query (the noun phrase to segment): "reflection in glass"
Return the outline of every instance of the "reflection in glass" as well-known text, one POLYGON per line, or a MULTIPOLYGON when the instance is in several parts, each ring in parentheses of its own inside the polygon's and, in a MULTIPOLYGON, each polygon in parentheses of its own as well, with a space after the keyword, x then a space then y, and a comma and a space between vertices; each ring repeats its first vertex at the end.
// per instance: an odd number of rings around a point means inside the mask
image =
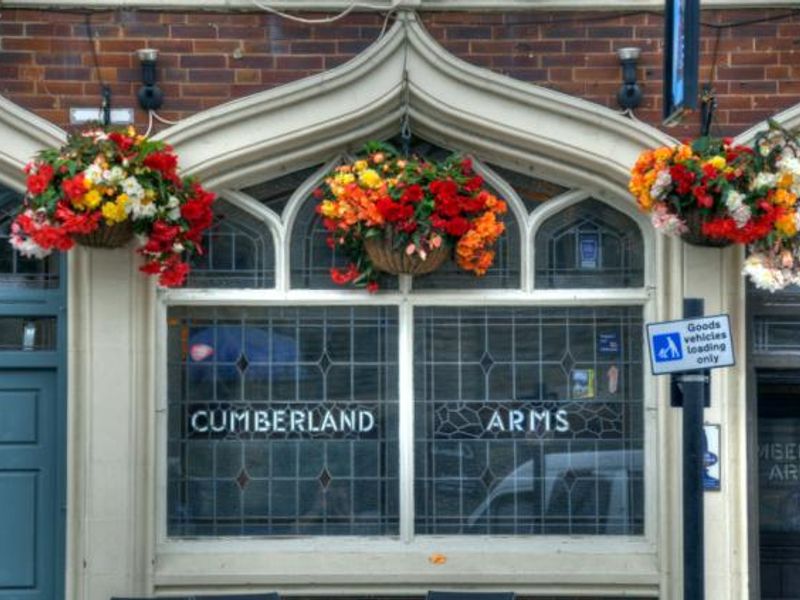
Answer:
POLYGON ((397 374, 397 309, 384 307, 308 308, 172 308, 169 313, 169 467, 168 534, 174 536, 263 535, 390 535, 398 533, 397 374))
POLYGON ((415 315, 415 527, 417 534, 643 534, 643 395, 641 375, 641 308, 550 309, 492 308, 420 308, 415 315))

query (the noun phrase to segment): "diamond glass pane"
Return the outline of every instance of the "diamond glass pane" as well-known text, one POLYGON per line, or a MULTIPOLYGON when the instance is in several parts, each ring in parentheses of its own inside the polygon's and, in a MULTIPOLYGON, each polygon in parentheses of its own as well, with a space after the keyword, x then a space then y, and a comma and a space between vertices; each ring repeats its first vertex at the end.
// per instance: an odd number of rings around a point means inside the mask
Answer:
POLYGON ((300 185, 320 169, 322 165, 318 165, 300 170, 241 189, 241 191, 249 195, 272 210, 280 216, 283 212, 291 197, 300 185))
POLYGON ((59 286, 59 261, 57 251, 43 260, 22 257, 9 243, 10 233, 10 227, 15 211, 22 201, 21 195, 14 191, 0 185, 0 287, 39 288, 54 288, 59 286))
POLYGON ((498 175, 504 179, 515 191, 523 202, 528 212, 532 212, 541 206, 548 200, 567 192, 569 188, 538 178, 525 174, 494 165, 490 165, 491 169, 498 175))
POLYGON ((215 204, 215 214, 213 226, 203 234, 203 254, 195 255, 191 262, 191 268, 186 287, 205 288, 266 288, 275 286, 275 265, 274 244, 271 232, 264 222, 223 200, 218 200, 215 204))
POLYGON ((640 229, 633 220, 602 202, 590 199, 571 206, 544 222, 536 234, 535 249, 535 286, 540 289, 565 288, 607 288, 640 287, 644 285, 644 246, 640 229))
POLYGON ((640 308, 451 308, 419 308, 415 314, 415 525, 417 534, 643 534, 644 493, 643 472, 643 412, 642 317, 640 308))
POLYGON ((168 344, 168 421, 168 535, 181 537, 240 535, 281 536, 316 535, 393 535, 398 534, 397 309, 384 307, 332 308, 192 308, 170 308, 168 344))

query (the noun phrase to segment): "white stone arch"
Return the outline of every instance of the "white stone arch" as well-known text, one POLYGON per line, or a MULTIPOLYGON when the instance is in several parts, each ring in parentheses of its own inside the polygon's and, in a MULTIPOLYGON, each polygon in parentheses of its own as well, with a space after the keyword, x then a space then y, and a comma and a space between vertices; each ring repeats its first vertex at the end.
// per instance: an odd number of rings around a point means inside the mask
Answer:
MULTIPOLYGON (((789 130, 796 130, 800 129, 800 104, 797 104, 773 116, 770 120, 774 121, 789 130)), ((765 120, 744 131, 735 138, 735 142, 738 144, 748 145, 752 144, 757 134, 769 128, 768 121, 765 120)))
POLYGON ((24 190, 24 175, 22 170, 24 166, 39 150, 49 147, 56 147, 62 145, 66 139, 66 132, 31 112, 26 110, 5 98, 0 97, 0 162, 0 182, 16 190, 24 190))
POLYGON ((574 186, 625 196, 629 169, 642 149, 674 142, 672 138, 652 127, 591 102, 499 75, 468 63, 448 53, 427 32, 414 14, 403 12, 395 25, 377 42, 354 59, 335 69, 199 113, 160 133, 158 137, 169 141, 179 151, 184 171, 202 177, 212 188, 267 179, 281 172, 320 163, 342 147, 357 147, 364 140, 396 134, 407 106, 413 131, 434 142, 498 160, 502 165, 525 164, 526 171, 556 181, 570 181, 574 186))

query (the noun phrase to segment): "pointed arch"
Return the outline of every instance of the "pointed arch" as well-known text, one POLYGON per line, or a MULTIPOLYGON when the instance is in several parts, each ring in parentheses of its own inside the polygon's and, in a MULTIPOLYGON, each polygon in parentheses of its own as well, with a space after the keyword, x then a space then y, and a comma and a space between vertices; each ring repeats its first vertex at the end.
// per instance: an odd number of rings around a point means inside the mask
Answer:
POLYGON ((494 73, 462 61, 446 51, 428 33, 413 13, 403 12, 395 25, 377 42, 354 59, 336 69, 197 114, 160 134, 179 150, 185 170, 204 177, 211 185, 228 185, 232 181, 264 180, 283 169, 294 169, 320 162, 344 146, 354 147, 369 138, 384 137, 396 132, 407 106, 413 128, 427 139, 445 146, 458 147, 482 155, 492 155, 507 164, 524 163, 549 179, 572 181, 577 186, 624 195, 629 169, 642 149, 675 141, 656 129, 596 104, 494 73))
POLYGON ((22 189, 23 174, 22 169, 38 150, 46 147, 59 146, 66 140, 66 133, 58 127, 27 110, 4 98, 0 97, 0 139, 4 140, 0 148, 0 182, 19 190, 22 189))

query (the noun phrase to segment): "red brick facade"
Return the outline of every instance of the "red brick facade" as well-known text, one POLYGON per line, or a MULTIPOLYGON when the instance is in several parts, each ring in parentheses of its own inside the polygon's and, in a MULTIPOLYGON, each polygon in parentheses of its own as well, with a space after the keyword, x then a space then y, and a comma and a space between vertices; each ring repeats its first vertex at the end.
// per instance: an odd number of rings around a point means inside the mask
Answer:
MULTIPOLYGON (((261 13, 160 12, 125 10, 92 13, 90 30, 95 41, 99 69, 94 68, 85 15, 70 12, 3 9, 0 21, 0 94, 61 126, 67 127, 70 107, 100 105, 99 78, 111 85, 114 107, 139 107, 134 96, 142 81, 135 50, 147 46, 159 49, 158 78, 166 99, 159 115, 174 121, 213 106, 335 67, 365 49, 381 33, 383 15, 355 13, 332 25, 303 25, 261 13)), ((616 49, 636 45, 643 50, 638 75, 645 97, 635 116, 654 125, 660 125, 663 16, 656 12, 561 12, 529 11, 509 13, 424 13, 421 18, 431 33, 449 50, 468 62, 617 109, 616 96, 622 82, 616 49)), ((701 81, 706 81, 716 63, 715 90, 719 98, 714 133, 734 134, 800 101, 800 15, 777 9, 768 11, 704 11, 701 47, 701 81), (775 20, 754 24, 740 23, 767 17, 775 20), (740 24, 734 27, 713 27, 727 24, 740 24)), ((670 133, 681 136, 697 134, 697 116, 692 116, 670 133)), ((137 124, 146 124, 146 115, 137 108, 137 124)))

